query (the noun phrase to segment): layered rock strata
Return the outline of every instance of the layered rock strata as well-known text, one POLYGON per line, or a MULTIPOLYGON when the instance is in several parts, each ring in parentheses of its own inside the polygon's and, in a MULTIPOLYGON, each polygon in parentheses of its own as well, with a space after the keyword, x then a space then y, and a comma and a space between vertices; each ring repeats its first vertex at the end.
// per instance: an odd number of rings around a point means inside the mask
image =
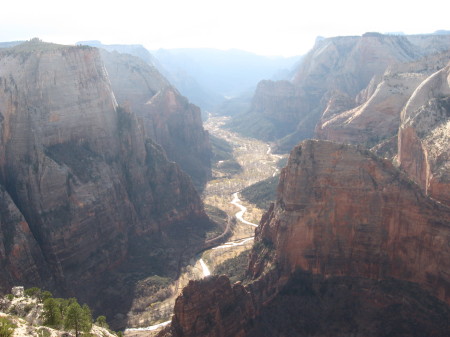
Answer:
MULTIPOLYGON (((318 40, 315 46, 303 59, 289 85, 284 81, 273 82, 268 85, 261 83, 255 92, 251 108, 235 117, 229 126, 241 133, 265 140, 277 141, 277 150, 287 152, 300 141, 314 136, 316 124, 320 121, 319 127, 335 114, 355 109, 352 113, 340 116, 334 123, 345 126, 335 131, 336 140, 352 136, 373 141, 378 136, 376 131, 380 130, 388 136, 392 136, 393 128, 391 120, 398 122, 398 115, 394 114, 408 100, 408 96, 420 82, 420 78, 407 78, 406 86, 401 78, 389 77, 382 78, 383 74, 391 67, 400 63, 406 63, 418 60, 426 56, 449 50, 450 36, 398 36, 369 33, 362 36, 337 37, 318 40), (380 118, 382 126, 378 125, 371 115, 374 109, 380 109, 384 118, 380 118), (380 94, 398 92, 400 96, 392 101, 380 98, 380 94), (364 132, 365 124, 369 124, 367 137, 364 132), (356 126, 352 128, 346 125, 351 120, 356 126), (324 116, 325 120, 319 121, 324 114, 329 116, 324 116), (267 87, 273 88, 268 92, 267 87), (384 130, 387 124, 389 129, 384 130), (357 116, 353 121, 352 116, 357 116)), ((330 126, 324 133, 334 132, 330 126)))
POLYGON ((170 160, 178 163, 183 170, 190 175, 198 189, 202 189, 211 174, 211 166, 210 162, 211 150, 208 133, 203 128, 200 109, 192 104, 175 89, 156 69, 140 59, 131 55, 114 52, 101 51, 101 55, 105 65, 118 104, 125 107, 134 113, 137 117, 146 137, 150 138, 162 146, 170 160))
POLYGON ((176 274, 184 253, 189 256, 189 247, 201 246, 203 229, 210 224, 204 212, 202 203, 189 177, 174 163, 168 161, 160 146, 147 137, 137 115, 118 105, 114 96, 107 73, 98 50, 90 47, 70 47, 43 43, 35 40, 0 52, 0 192, 2 196, 0 204, 0 263, 4 268, 0 280, 2 292, 15 284, 44 287, 68 296, 76 294, 91 303, 94 297, 99 304, 99 289, 105 289, 116 279, 113 271, 120 270, 131 275, 142 272, 143 265, 150 272, 155 272, 158 266, 148 264, 158 256, 161 264, 157 271, 176 274))
MULTIPOLYGON (((382 76, 375 76, 366 88, 359 93, 356 99, 339 92, 333 93, 319 122, 316 126, 315 134, 316 138, 346 143, 363 145, 369 148, 375 146, 379 148, 390 139, 397 136, 400 125, 401 113, 416 88, 438 69, 444 68, 448 62, 450 53, 446 52, 424 58, 416 62, 408 63, 401 63, 390 66, 382 76), (358 105, 353 108, 352 104, 358 105)), ((393 157, 390 152, 396 152, 396 148, 392 151, 388 151, 388 157, 393 157)))
MULTIPOLYGON (((344 145, 320 141, 305 141, 293 149, 287 167, 282 171, 275 208, 266 215, 258 229, 257 242, 264 241, 273 245, 277 264, 289 273, 299 269, 326 276, 341 275, 380 279, 393 278, 416 283, 442 300, 450 303, 450 280, 447 272, 450 268, 450 250, 447 242, 450 231, 450 209, 428 198, 408 177, 401 173, 388 161, 379 159, 369 152, 344 145)), ((251 270, 258 271, 257 264, 253 261, 251 270)))
POLYGON ((185 291, 189 296, 178 298, 172 325, 172 336, 226 336, 235 333, 240 336, 302 335, 307 336, 345 336, 352 334, 359 336, 445 335, 449 333, 450 303, 450 249, 448 243, 450 235, 450 208, 427 197, 419 187, 389 161, 377 158, 369 151, 346 145, 311 140, 303 142, 292 150, 288 165, 282 170, 276 203, 264 216, 257 230, 248 271, 251 280, 237 300, 231 295, 220 298, 215 295, 211 305, 207 302, 210 294, 223 287, 226 280, 210 279, 201 284, 191 284, 185 291), (247 319, 237 327, 221 323, 237 314, 247 319))
POLYGON ((427 78, 414 92, 401 113, 401 123, 398 138, 398 162, 414 181, 418 183, 428 195, 450 206, 450 64, 427 78))

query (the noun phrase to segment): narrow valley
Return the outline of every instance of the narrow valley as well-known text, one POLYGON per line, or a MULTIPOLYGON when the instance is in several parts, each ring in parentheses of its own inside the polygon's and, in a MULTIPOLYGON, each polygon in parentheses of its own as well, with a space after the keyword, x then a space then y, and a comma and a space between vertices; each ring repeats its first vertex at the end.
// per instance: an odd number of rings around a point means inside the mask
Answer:
MULTIPOLYGON (((206 130, 213 136, 227 142, 232 148, 232 159, 226 160, 220 160, 213 164, 213 177, 207 184, 202 196, 207 210, 218 209, 226 213, 228 220, 229 233, 225 241, 200 253, 188 266, 183 269, 178 279, 167 288, 166 298, 162 298, 158 301, 149 303, 145 310, 137 309, 145 299, 137 297, 128 317, 128 326, 124 335, 130 337, 148 335, 149 331, 158 331, 160 327, 167 325, 170 321, 175 300, 190 280, 198 280, 215 273, 217 268, 225 262, 236 258, 241 254, 247 254, 253 245, 254 231, 258 224, 261 217, 265 210, 261 209, 242 198, 239 193, 243 189, 253 184, 273 176, 277 174, 279 170, 277 164, 284 156, 272 154, 268 144, 258 140, 244 137, 222 128, 228 117, 209 116, 204 125, 206 130), (235 161, 239 166, 239 170, 230 169, 230 161, 235 161)), ((247 266, 246 264, 240 267, 244 270, 247 266)))

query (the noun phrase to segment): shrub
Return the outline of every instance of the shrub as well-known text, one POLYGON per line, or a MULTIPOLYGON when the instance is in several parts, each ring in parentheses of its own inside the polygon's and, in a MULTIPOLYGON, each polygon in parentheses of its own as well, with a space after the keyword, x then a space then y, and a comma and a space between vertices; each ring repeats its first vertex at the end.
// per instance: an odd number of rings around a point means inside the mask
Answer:
POLYGON ((108 330, 109 326, 106 321, 106 317, 102 315, 100 316, 98 316, 95 322, 96 324, 97 325, 101 327, 106 328, 107 328, 108 330))
POLYGON ((0 337, 8 337, 12 336, 16 327, 16 325, 12 323, 9 319, 2 317, 0 317, 0 337))
POLYGON ((44 328, 39 328, 41 329, 37 330, 38 337, 49 337, 51 336, 51 332, 48 329, 44 328))
POLYGON ((39 298, 41 294, 41 289, 36 287, 32 287, 25 290, 24 293, 26 296, 31 297, 39 298))

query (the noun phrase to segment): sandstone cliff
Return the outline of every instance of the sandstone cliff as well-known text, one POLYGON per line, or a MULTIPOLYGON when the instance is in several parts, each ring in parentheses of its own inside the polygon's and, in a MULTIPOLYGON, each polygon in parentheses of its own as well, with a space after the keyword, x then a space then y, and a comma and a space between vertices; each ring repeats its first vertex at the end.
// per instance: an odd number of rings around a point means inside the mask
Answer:
POLYGON ((168 82, 155 68, 138 58, 127 54, 120 54, 116 52, 109 52, 102 50, 101 55, 108 73, 115 96, 119 105, 127 107, 136 115, 147 137, 151 138, 163 147, 169 159, 178 163, 183 170, 189 174, 198 188, 202 189, 211 174, 211 166, 210 162, 211 150, 208 134, 203 128, 200 109, 192 104, 174 88, 168 82))
POLYGON ((244 289, 238 301, 231 295, 221 299, 217 297, 209 307, 206 296, 225 285, 225 280, 210 279, 202 285, 191 284, 186 291, 190 298, 178 299, 172 324, 173 336, 195 336, 195 321, 208 322, 197 326, 201 336, 227 336, 228 330, 240 336, 300 335, 305 336, 402 336, 447 335, 450 331, 449 321, 450 315, 450 249, 447 242, 450 232, 450 208, 427 197, 418 186, 388 161, 377 158, 370 151, 324 141, 305 141, 293 149, 287 166, 282 170, 276 204, 265 214, 257 231, 248 271, 251 281, 244 289), (240 328, 222 323, 237 313, 246 318, 240 328))
POLYGON ((211 336, 245 336, 245 330, 249 320, 254 316, 252 304, 249 292, 240 284, 231 285, 229 279, 225 276, 214 276, 211 280, 194 281, 190 281, 189 285, 183 289, 183 294, 177 298, 174 310, 177 314, 172 321, 175 336, 190 336, 194 337, 211 336))
POLYGON ((441 299, 450 303, 449 281, 447 272, 450 268, 450 251, 446 239, 450 230, 450 209, 426 197, 419 188, 389 162, 377 158, 368 152, 344 145, 318 141, 306 141, 293 149, 287 167, 282 171, 275 208, 262 221, 257 239, 272 243, 276 254, 275 260, 285 270, 291 272, 299 268, 316 274, 357 276, 374 279, 394 278, 417 283, 441 299))
POLYGON ((425 80, 414 92, 401 113, 401 124, 398 137, 398 160, 401 167, 410 175, 413 180, 419 184, 428 195, 450 206, 450 64, 425 80))
MULTIPOLYGON (((359 93, 355 100, 350 97, 339 92, 332 94, 318 124, 316 125, 315 136, 320 139, 330 140, 345 143, 360 144, 370 148, 378 144, 377 151, 382 147, 381 143, 391 142, 395 143, 393 138, 396 138, 400 124, 400 113, 417 87, 429 76, 437 70, 445 67, 449 58, 449 53, 445 52, 422 58, 418 61, 410 63, 401 63, 389 66, 385 73, 380 77, 375 76, 366 88, 359 93), (351 107, 358 103, 356 108, 351 107)), ((395 146, 383 154, 392 157, 396 155, 397 147, 394 143, 395 146)))
POLYGON ((137 115, 117 105, 103 62, 97 49, 86 47, 69 47, 32 41, 13 48, 0 51, 0 181, 2 198, 0 213, 1 263, 4 268, 0 280, 2 291, 18 282, 26 286, 38 286, 50 288, 60 294, 77 295, 97 307, 104 304, 98 291, 117 281, 116 270, 128 275, 128 283, 122 283, 121 293, 114 298, 122 303, 121 310, 126 310, 127 301, 120 296, 127 296, 132 278, 151 272, 176 274, 184 255, 189 256, 188 244, 193 247, 201 246, 203 230, 210 225, 199 197, 189 178, 175 163, 169 162, 161 148, 147 137, 137 115))
MULTIPOLYGON (((255 93, 251 110, 236 116, 229 126, 240 132, 266 140, 278 140, 278 150, 287 152, 302 139, 311 138, 314 134, 314 129, 325 110, 343 113, 363 103, 358 95, 372 83, 371 95, 380 83, 381 77, 389 67, 399 63, 411 62, 430 54, 447 50, 450 43, 450 36, 393 36, 372 33, 361 36, 337 37, 319 40, 311 51, 305 56, 289 86, 282 82, 271 83, 272 90, 267 94, 266 86, 259 86, 255 93), (335 94, 340 95, 336 103, 335 94), (343 104, 338 110, 336 104, 343 104), (268 100, 274 104, 267 104, 268 100), (284 120, 283 124, 277 123, 284 120), (254 121, 250 125, 249 120, 254 121)), ((391 90, 401 91, 405 101, 413 88, 414 80, 407 88, 395 87, 400 79, 389 78, 377 90, 383 92, 391 90)), ((391 120, 394 108, 398 108, 399 102, 392 106, 379 100, 372 99, 371 103, 378 105, 391 120)), ((346 137, 346 130, 338 130, 337 137, 346 137)), ((359 135, 363 133, 355 128, 354 132, 359 135)), ((365 110, 370 107, 359 107, 365 110)))

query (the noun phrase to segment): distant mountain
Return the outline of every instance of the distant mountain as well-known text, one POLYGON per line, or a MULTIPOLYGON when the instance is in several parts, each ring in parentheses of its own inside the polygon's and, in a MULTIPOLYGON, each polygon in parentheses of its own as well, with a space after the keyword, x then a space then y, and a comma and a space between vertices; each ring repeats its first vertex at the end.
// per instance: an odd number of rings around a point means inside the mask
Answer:
POLYGON ((210 161, 210 149, 208 136, 202 126, 201 113, 198 107, 192 104, 175 89, 159 71, 160 65, 151 53, 141 45, 105 45, 97 41, 85 41, 76 43, 80 45, 87 45, 101 49, 100 54, 107 70, 113 91, 118 103, 131 109, 142 120, 146 135, 162 146, 170 160, 177 162, 183 170, 191 176, 197 188, 201 190, 204 186, 211 172, 210 161))
POLYGON ((433 33, 435 35, 450 35, 450 30, 438 30, 433 33))
POLYGON ((120 53, 124 53, 139 57, 140 58, 147 63, 154 66, 158 68, 157 60, 155 58, 144 46, 137 44, 130 45, 116 44, 106 45, 97 40, 90 40, 88 41, 80 41, 75 44, 78 45, 86 45, 98 48, 101 48, 111 52, 112 51, 116 51, 120 53))
POLYGON ((0 48, 8 48, 16 46, 24 42, 25 41, 12 41, 10 42, 0 42, 0 48))
POLYGON ((427 56, 450 49, 450 35, 386 35, 371 32, 360 36, 335 37, 317 40, 316 45, 304 58, 298 67, 294 78, 290 81, 261 81, 255 92, 250 109, 237 115, 229 122, 228 127, 245 135, 276 142, 278 151, 286 152, 303 139, 314 137, 316 125, 325 113, 331 113, 327 109, 331 100, 337 100, 343 111, 351 109, 359 105, 364 90, 370 90, 370 86, 378 83, 383 73, 396 64, 415 61, 427 56))
MULTIPOLYGON (((152 52, 165 70, 169 72, 168 79, 177 79, 173 84, 184 94, 191 99, 191 94, 186 93, 193 88, 187 87, 193 78, 205 92, 209 93, 213 103, 220 103, 223 99, 235 97, 248 90, 253 89, 260 80, 264 79, 279 78, 289 74, 293 67, 300 57, 272 57, 262 56, 235 49, 225 51, 214 49, 162 49, 152 52)), ((201 108, 209 109, 214 106, 210 104, 201 108)))

